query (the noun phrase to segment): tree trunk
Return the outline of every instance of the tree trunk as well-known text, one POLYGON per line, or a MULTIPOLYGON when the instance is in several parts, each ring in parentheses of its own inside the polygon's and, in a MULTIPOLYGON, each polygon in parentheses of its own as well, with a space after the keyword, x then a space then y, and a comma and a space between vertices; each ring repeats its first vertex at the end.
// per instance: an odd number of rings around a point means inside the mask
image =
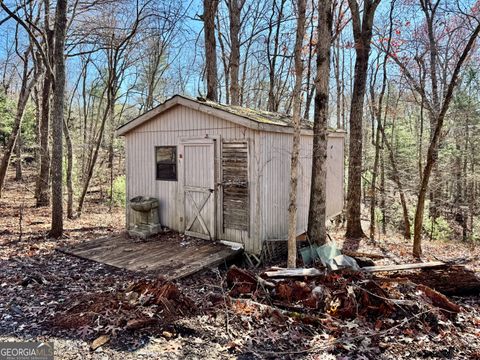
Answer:
MULTIPOLYGON (((310 111, 311 103, 314 93, 315 86, 311 83, 312 67, 312 63, 314 51, 314 47, 313 42, 315 31, 316 25, 315 27, 313 16, 314 13, 312 11, 311 26, 310 35, 308 41, 308 50, 309 48, 308 55, 306 75, 306 99, 304 112, 303 119, 308 120, 310 116, 310 111)), ((314 6, 314 2, 312 0, 312 7, 314 6)))
MULTIPOLYGON (((382 213, 382 232, 384 236, 386 233, 386 201, 385 174, 385 166, 384 153, 382 150, 381 157, 381 172, 380 187, 381 195, 380 206, 382 213)), ((382 142, 382 148, 383 146, 383 140, 382 142)))
MULTIPOLYGON (((109 110, 106 110, 103 116, 102 121, 100 127, 99 133, 93 153, 88 165, 84 178, 83 186, 82 187, 82 191, 79 197, 77 207, 77 216, 80 217, 82 212, 84 202, 93 173, 96 163, 100 149, 100 147, 102 140, 105 128, 106 121, 108 117, 109 110)), ((109 106, 107 103, 107 109, 109 106)))
POLYGON ((10 136, 4 151, 3 157, 0 164, 0 198, 2 195, 2 190, 11 156, 18 136, 20 132, 22 120, 29 96, 34 85, 38 79, 39 73, 35 71, 32 79, 29 81, 28 59, 31 51, 31 47, 24 53, 24 59, 25 59, 23 68, 21 88, 18 100, 14 123, 12 129, 10 136))
POLYGON ((349 167, 348 172, 347 210, 346 212, 347 220, 346 237, 356 239, 365 237, 361 224, 361 185, 362 165, 363 143, 363 111, 367 77, 368 63, 372 33, 373 21, 376 8, 381 0, 365 0, 363 8, 363 17, 360 21, 360 13, 356 0, 349 0, 349 5, 352 15, 352 21, 355 43, 356 57, 353 90, 351 102, 350 117, 349 167))
POLYGON ((49 143, 50 99, 50 94, 52 81, 51 76, 48 71, 46 71, 44 77, 42 88, 41 101, 40 137, 40 164, 39 171, 36 182, 36 207, 48 206, 50 202, 49 192, 50 174, 50 158, 49 143))
POLYGON ((362 165, 363 143, 363 110, 366 82, 368 63, 368 54, 369 50, 357 49, 357 55, 355 67, 354 84, 354 88, 351 102, 350 121, 349 163, 348 176, 347 211, 347 222, 346 237, 351 238, 361 238, 365 236, 361 226, 361 183, 362 165))
POLYGON ((55 24, 54 66, 55 75, 52 116, 52 212, 52 218, 51 229, 49 235, 57 239, 63 235, 63 184, 62 180, 63 160, 63 143, 64 105, 65 75, 65 68, 64 49, 67 21, 67 0, 58 0, 56 5, 55 24))
POLYGON ((67 152, 67 164, 66 175, 67 197, 67 219, 74 219, 73 204, 73 197, 74 193, 73 184, 73 178, 72 174, 73 170, 73 147, 69 129, 65 121, 63 127, 65 139, 66 148, 67 152))
MULTIPOLYGON (((472 50, 480 32, 480 24, 478 24, 470 36, 464 49, 455 65, 450 81, 445 91, 440 112, 437 114, 431 113, 435 109, 430 109, 430 117, 435 115, 435 126, 428 149, 426 163, 422 174, 421 183, 418 196, 416 214, 415 212, 414 232, 413 255, 420 258, 422 254, 422 245, 421 247, 422 237, 423 221, 426 198, 430 176, 435 165, 438 155, 438 147, 445 117, 450 105, 453 96, 453 92, 455 88, 462 66, 472 50)), ((430 51, 434 51, 432 48, 430 51)))
MULTIPOLYGON (((107 103, 101 121, 98 137, 95 142, 95 146, 92 155, 89 159, 87 169, 85 174, 81 193, 78 200, 77 211, 77 216, 81 216, 84 202, 88 189, 96 164, 100 150, 100 148, 105 130, 107 119, 111 120, 113 126, 114 108, 118 82, 116 80, 117 69, 116 68, 116 61, 118 54, 118 49, 110 49, 108 54, 109 62, 109 75, 107 83, 107 103)), ((112 163, 113 165, 113 158, 112 163)))
POLYGON ((280 0, 280 5, 278 6, 276 0, 272 1, 272 7, 271 14, 269 22, 269 30, 268 34, 266 48, 267 46, 267 58, 269 66, 269 84, 268 101, 267 105, 268 111, 274 112, 278 111, 278 100, 276 96, 275 90, 276 70, 276 63, 278 55, 281 23, 283 16, 283 11, 286 1, 287 0, 280 0), (278 8, 278 12, 273 43, 273 52, 274 53, 270 54, 270 45, 272 33, 274 29, 274 23, 273 19, 277 8, 278 8))
POLYGON ((403 277, 417 284, 422 284, 430 287, 446 295, 455 296, 476 295, 480 294, 480 279, 475 272, 460 265, 454 265, 443 268, 433 269, 424 269, 421 271, 411 273, 407 275, 394 275, 390 278, 403 277))
POLYGON ((219 0, 203 0, 204 8, 204 12, 203 16, 204 24, 205 48, 206 73, 207 83, 207 99, 217 102, 218 100, 218 90, 217 67, 216 47, 215 26, 215 18, 219 0))
POLYGON ((311 187, 310 203, 308 221, 308 235, 310 240, 320 245, 326 243, 326 174, 328 130, 328 111, 330 66, 333 14, 331 0, 327 0, 318 2, 318 39, 316 47, 317 57, 317 73, 315 79, 314 118, 311 187))
POLYGON ((45 69, 46 69, 42 85, 41 102, 40 138, 40 165, 36 183, 36 187, 35 194, 37 207, 48 206, 50 203, 49 191, 50 179, 50 167, 51 163, 49 147, 50 125, 50 108, 51 94, 53 79, 53 75, 48 69, 53 67, 52 63, 54 43, 54 32, 50 27, 50 10, 49 1, 46 0, 44 10, 44 24, 46 37, 47 59, 43 59, 44 62, 49 62, 44 64, 45 69))
POLYGON ((288 223, 289 227, 288 234, 288 257, 287 266, 295 269, 297 252, 296 243, 297 198, 298 182, 298 171, 300 144, 301 116, 301 101, 302 103, 301 91, 303 76, 303 71, 302 52, 303 40, 305 33, 305 24, 306 0, 297 0, 297 21, 296 38, 294 51, 295 73, 295 83, 292 96, 293 100, 293 125, 294 129, 291 160, 291 172, 288 217, 288 223))
MULTIPOLYGON (((378 123, 382 119, 377 118, 377 127, 375 133, 376 133, 375 138, 375 149, 374 162, 372 172, 372 178, 370 190, 371 194, 370 207, 370 239, 375 241, 376 221, 376 213, 375 215, 376 207, 376 202, 377 202, 376 198, 377 193, 376 182, 378 174, 379 163, 380 159, 380 131, 378 123)), ((380 113, 381 109, 378 110, 380 113)))
POLYGON ((340 37, 338 34, 335 42, 334 59, 334 71, 336 87, 336 109, 337 129, 342 129, 341 107, 342 101, 342 86, 340 74, 340 37))
POLYGON ((419 179, 421 179, 423 167, 422 159, 423 157, 423 144, 424 114, 424 103, 423 98, 420 104, 419 125, 419 137, 418 142, 419 146, 418 153, 418 169, 419 179))
POLYGON ((109 210, 111 213, 113 205, 113 192, 114 170, 114 141, 115 133, 114 135, 115 123, 114 124, 115 116, 115 92, 116 85, 114 82, 109 89, 109 98, 113 100, 109 104, 110 108, 109 111, 109 115, 111 127, 109 143, 109 148, 108 165, 110 172, 110 184, 109 205, 109 210))
POLYGON ((218 39, 221 52, 221 56, 223 67, 224 76, 225 84, 225 103, 229 104, 230 102, 230 67, 227 53, 226 52, 225 46, 224 42, 222 38, 223 35, 221 31, 220 21, 219 16, 217 11, 216 19, 217 21, 218 35, 218 39))
MULTIPOLYGON (((33 97, 35 105, 35 117, 36 121, 35 128, 35 140, 36 144, 40 144, 40 132, 41 110, 41 104, 39 87, 37 82, 33 89, 33 97)), ((39 164, 40 162, 40 152, 36 147, 34 151, 35 164, 39 164)), ((42 69, 37 65, 37 71, 39 71, 42 69)))
POLYGON ((240 65, 240 38, 239 40, 241 21, 241 13, 245 0, 229 0, 228 2, 230 21, 230 40, 231 44, 230 59, 230 103, 233 105, 240 105, 239 67, 240 65))
POLYGON ((21 126, 20 126, 17 137, 15 149, 16 151, 16 157, 15 168, 16 170, 15 181, 21 181, 22 179, 22 164, 21 157, 22 137, 21 126))
MULTIPOLYGON (((434 182, 432 181, 429 186, 429 201, 430 199, 429 208, 429 215, 432 219, 432 225, 439 216, 440 214, 439 204, 440 202, 441 186, 442 180, 442 175, 439 171, 438 165, 436 160, 432 170, 434 182)), ((430 141, 432 141, 433 136, 435 129, 436 124, 434 119, 430 115, 430 141)), ((434 159, 438 159, 440 142, 433 155, 434 159)))
MULTIPOLYGON (((387 66, 393 32, 393 13, 395 1, 392 1, 391 4, 389 16, 390 23, 387 47, 383 61, 382 68, 382 83, 377 106, 375 103, 375 90, 372 83, 371 92, 372 108, 377 126, 372 129, 375 134, 374 142, 375 148, 375 153, 373 169, 372 173, 371 190, 370 219, 370 239, 375 240, 376 222, 376 218, 375 214, 376 208, 377 188, 376 183, 378 174, 378 170, 380 158, 380 140, 383 127, 382 120, 382 110, 385 93, 387 89, 387 66)), ((388 111, 388 95, 385 107, 385 118, 388 111)))

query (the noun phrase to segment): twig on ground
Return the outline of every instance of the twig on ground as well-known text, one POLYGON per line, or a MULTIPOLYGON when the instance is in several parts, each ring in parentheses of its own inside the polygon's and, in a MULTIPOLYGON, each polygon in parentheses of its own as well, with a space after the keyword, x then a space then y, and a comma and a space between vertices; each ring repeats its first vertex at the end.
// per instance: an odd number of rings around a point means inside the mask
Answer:
POLYGON ((228 310, 227 295, 224 288, 223 284, 223 280, 218 268, 214 270, 214 271, 220 282, 220 286, 222 293, 223 300, 225 309, 225 323, 226 333, 229 338, 231 337, 229 326, 229 315, 228 310))
POLYGON ((353 336, 355 337, 345 337, 334 340, 322 345, 316 346, 301 350, 289 351, 278 352, 270 351, 264 351, 256 350, 256 352, 266 355, 276 356, 283 355, 289 355, 300 354, 322 350, 324 350, 333 345, 344 342, 351 342, 360 339, 383 335, 387 334, 393 330, 400 327, 421 316, 432 311, 430 308, 429 310, 419 313, 409 318, 406 318, 398 324, 391 327, 383 331, 377 332, 372 334, 353 336))
POLYGON ((24 205, 24 201, 22 201, 22 202, 19 209, 19 236, 18 241, 19 243, 22 239, 23 233, 23 224, 22 226, 23 219, 24 205))

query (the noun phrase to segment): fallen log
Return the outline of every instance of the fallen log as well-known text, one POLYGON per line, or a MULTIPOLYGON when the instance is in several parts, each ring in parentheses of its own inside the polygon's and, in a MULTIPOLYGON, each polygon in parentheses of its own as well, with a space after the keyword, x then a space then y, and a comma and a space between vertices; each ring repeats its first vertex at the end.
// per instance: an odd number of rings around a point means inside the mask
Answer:
POLYGON ((444 310, 455 313, 459 313, 461 311, 461 307, 453 302, 448 298, 444 295, 433 289, 427 286, 419 284, 421 285, 417 285, 417 289, 421 290, 425 295, 429 298, 433 305, 444 310))
POLYGON ((399 271, 406 270, 423 269, 439 267, 445 267, 449 265, 444 263, 445 262, 435 261, 437 262, 417 263, 407 264, 395 265, 373 266, 362 267, 362 271, 369 272, 380 272, 399 271))
MULTIPOLYGON (((476 295, 480 294, 480 277, 475 272, 468 269, 463 266, 457 265, 441 269, 428 269, 420 272, 416 272, 407 276, 403 274, 402 276, 415 283, 427 286, 445 295, 476 295)), ((398 280, 398 275, 393 275, 389 277, 398 280)))

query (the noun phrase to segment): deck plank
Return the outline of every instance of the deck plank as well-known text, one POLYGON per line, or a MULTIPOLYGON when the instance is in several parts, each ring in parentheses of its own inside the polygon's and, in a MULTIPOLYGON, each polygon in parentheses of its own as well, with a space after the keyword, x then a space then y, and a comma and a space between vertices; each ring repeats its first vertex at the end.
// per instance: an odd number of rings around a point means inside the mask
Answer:
POLYGON ((197 241, 183 245, 177 240, 166 237, 145 242, 140 242, 127 238, 124 234, 110 237, 103 237, 58 250, 64 253, 81 258, 106 264, 115 267, 138 272, 147 272, 161 275, 170 280, 182 278, 190 275, 209 267, 215 267, 238 256, 243 250, 235 250, 225 245, 208 241, 197 241))

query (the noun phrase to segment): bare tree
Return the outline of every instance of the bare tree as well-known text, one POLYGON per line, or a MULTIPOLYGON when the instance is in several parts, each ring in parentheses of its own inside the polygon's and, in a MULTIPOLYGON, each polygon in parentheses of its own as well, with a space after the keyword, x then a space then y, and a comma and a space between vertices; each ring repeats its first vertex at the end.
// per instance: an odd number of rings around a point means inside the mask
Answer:
MULTIPOLYGON (((420 115, 421 127, 420 134, 421 140, 423 135, 423 110, 425 109, 430 119, 430 137, 425 162, 420 173, 420 180, 414 224, 414 232, 413 255, 419 258, 422 254, 422 239, 425 204, 431 175, 437 164, 439 149, 444 134, 442 134, 444 124, 462 68, 473 50, 480 31, 480 23, 475 15, 460 10, 460 6, 455 10, 441 8, 441 1, 420 0, 420 9, 424 16, 424 21, 412 35, 411 41, 404 41, 406 45, 415 45, 401 48, 398 44, 389 54, 401 70, 414 92, 420 96, 420 115)), ((418 166, 422 168, 421 159, 418 166)))
POLYGON ((317 58, 316 62, 317 70, 315 81, 314 116, 314 127, 312 165, 312 173, 310 203, 308 222, 308 235, 311 240, 318 244, 324 244, 326 240, 326 168, 327 152, 329 87, 332 33, 333 13, 331 0, 319 1, 318 8, 318 37, 316 46, 317 58))
POLYGON ((207 83, 207 94, 206 99, 214 101, 218 101, 218 88, 217 65, 216 45, 215 26, 215 18, 219 0, 204 0, 204 12, 203 16, 204 26, 205 50, 206 73, 207 83))
POLYGON ((50 153, 49 146, 50 124, 50 110, 53 78, 53 74, 49 69, 53 68, 54 31, 51 27, 50 22, 50 0, 44 0, 44 8, 43 41, 42 45, 46 56, 43 60, 43 64, 38 64, 46 69, 44 73, 43 82, 41 92, 41 105, 39 125, 39 144, 40 166, 38 172, 36 183, 36 207, 47 206, 50 204, 49 188, 50 182, 50 153))
POLYGON ((363 14, 360 10, 357 0, 348 0, 352 18, 353 36, 354 36, 356 57, 353 89, 350 112, 349 166, 348 171, 347 216, 347 220, 346 237, 356 239, 365 237, 361 224, 361 185, 363 145, 363 112, 367 78, 368 74, 368 66, 372 35, 374 17, 377 7, 381 0, 365 0, 363 4, 363 14))
POLYGON ((52 175, 52 213, 51 228, 49 234, 51 237, 58 238, 63 235, 63 183, 62 179, 63 175, 63 137, 64 115, 65 81, 65 41, 67 25, 67 4, 68 0, 58 0, 56 6, 54 32, 54 45, 53 54, 55 74, 52 113, 52 162, 51 167, 52 175))
POLYGON ((230 29, 230 56, 229 60, 230 86, 230 103, 233 105, 240 105, 240 88, 239 79, 240 57, 240 41, 241 19, 241 15, 242 9, 245 3, 245 0, 227 0, 229 9, 230 29))
POLYGON ((272 0, 272 9, 269 21, 269 28, 266 47, 268 64, 269 66, 269 80, 268 103, 268 110, 274 112, 278 111, 279 103, 275 90, 278 79, 276 72, 277 62, 279 54, 280 48, 279 44, 282 19, 284 16, 284 9, 286 0, 280 0, 279 5, 276 0, 272 0), (270 51, 270 42, 273 42, 273 49, 270 51), (275 14, 277 15, 275 20, 275 14))
POLYGON ((151 109, 165 99, 164 95, 167 79, 165 79, 165 74, 168 70, 173 62, 181 56, 181 52, 171 46, 180 41, 176 38, 181 36, 179 28, 185 15, 181 4, 157 2, 148 8, 149 18, 139 31, 143 40, 135 45, 139 53, 139 59, 132 59, 132 63, 140 62, 138 78, 136 89, 142 94, 141 111, 146 111, 151 109))
MULTIPOLYGON (((387 65, 393 32, 393 13, 395 4, 395 0, 392 0, 389 15, 389 30, 387 40, 387 50, 384 57, 382 65, 382 78, 381 89, 378 98, 378 103, 376 103, 374 85, 379 68, 377 67, 372 78, 371 90, 372 112, 372 125, 373 129, 372 134, 373 139, 372 140, 375 147, 374 163, 373 165, 370 191, 371 195, 370 206, 370 239, 375 240, 376 222, 377 189, 377 181, 380 158, 380 151, 383 144, 381 144, 383 126, 382 121, 382 113, 385 93, 387 89, 387 65), (376 121, 376 132, 374 127, 376 121)), ((388 110, 388 96, 385 107, 385 115, 388 110)), ((407 223, 409 223, 407 212, 407 223)))
MULTIPOLYGON (((77 210, 77 216, 81 215, 85 199, 95 168, 98 158, 108 119, 114 128, 115 110, 115 104, 120 86, 122 77, 131 64, 129 60, 129 52, 132 48, 134 37, 138 33, 140 24, 148 17, 145 13, 149 2, 142 5, 136 3, 135 13, 135 17, 131 23, 128 19, 126 24, 118 24, 112 19, 113 23, 104 24, 100 32, 96 33, 96 39, 102 46, 105 52, 107 63, 107 72, 105 82, 105 86, 102 92, 102 101, 104 93, 106 96, 106 103, 101 114, 100 124, 97 134, 92 135, 94 146, 90 150, 85 169, 83 180, 82 189, 78 199, 77 210)), ((110 148, 110 156, 113 152, 112 146, 110 148)), ((110 157, 110 163, 113 161, 110 157)))
POLYGON ((301 119, 301 101, 302 103, 301 91, 303 76, 303 67, 302 53, 303 41, 305 34, 305 28, 306 0, 296 0, 297 12, 297 21, 296 38, 294 52, 295 74, 295 83, 292 95, 293 99, 293 118, 292 118, 294 130, 293 137, 291 161, 291 178, 290 183, 289 206, 288 210, 289 218, 288 223, 289 227, 288 234, 288 267, 292 268, 296 268, 296 257, 297 253, 296 244, 296 238, 297 200, 298 174, 300 143, 301 119))
POLYGON ((21 79, 21 87, 17 104, 13 127, 8 141, 0 165, 0 198, 2 194, 2 190, 11 156, 12 153, 21 130, 22 121, 26 106, 32 90, 40 75, 36 68, 30 66, 30 62, 33 52, 33 46, 30 42, 30 44, 21 57, 23 64, 23 69, 21 79))

